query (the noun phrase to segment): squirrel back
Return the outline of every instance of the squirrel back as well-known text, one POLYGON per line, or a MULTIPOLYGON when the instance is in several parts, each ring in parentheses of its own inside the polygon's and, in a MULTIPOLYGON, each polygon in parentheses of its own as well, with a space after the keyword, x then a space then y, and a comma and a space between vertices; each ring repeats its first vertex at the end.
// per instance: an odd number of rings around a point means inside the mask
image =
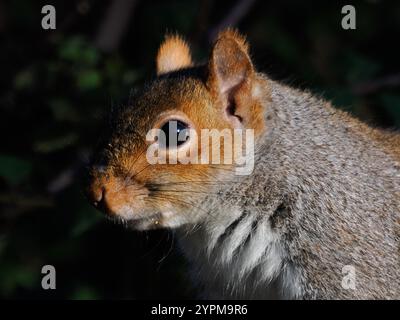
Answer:
MULTIPOLYGON (((309 93, 280 84, 255 70, 244 38, 235 31, 228 30, 219 34, 207 65, 194 66, 188 45, 178 36, 168 37, 160 48, 157 59, 158 77, 133 97, 131 105, 119 110, 90 171, 88 194, 92 202, 112 217, 140 230, 162 227, 173 228, 179 235, 181 248, 191 263, 193 279, 206 297, 223 298, 400 298, 400 135, 371 128, 309 93), (254 153, 250 156, 255 167, 246 175, 237 175, 236 163, 201 163, 194 161, 213 140, 201 144, 195 143, 193 132, 200 138, 202 129, 213 129, 219 131, 252 130, 254 137, 254 153), (160 136, 154 139, 152 128, 175 138, 175 144, 161 143, 160 136), (162 163, 149 161, 149 153, 168 160, 186 160, 162 163)), ((225 140, 217 146, 223 158, 227 153, 225 140)), ((243 150, 232 149, 234 157, 243 150)))

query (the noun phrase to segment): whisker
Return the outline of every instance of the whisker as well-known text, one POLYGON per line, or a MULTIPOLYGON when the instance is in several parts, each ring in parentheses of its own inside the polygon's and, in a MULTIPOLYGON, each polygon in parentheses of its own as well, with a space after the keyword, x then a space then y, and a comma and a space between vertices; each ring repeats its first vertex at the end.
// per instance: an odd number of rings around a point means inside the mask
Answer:
POLYGON ((145 168, 143 168, 134 174, 130 179, 132 179, 132 181, 135 177, 139 177, 137 176, 150 166, 153 164, 148 164, 143 167, 145 168))
POLYGON ((181 193, 179 192, 188 193, 196 193, 212 195, 215 193, 203 191, 186 190, 180 190, 164 189, 158 189, 160 190, 156 190, 154 191, 163 192, 170 192, 181 193))
POLYGON ((169 239, 169 235, 172 234, 172 239, 170 247, 167 253, 159 260, 158 261, 159 265, 160 264, 158 269, 158 271, 161 266, 161 263, 167 258, 172 251, 174 246, 174 242, 175 238, 174 239, 174 234, 173 232, 169 232, 168 235, 168 237, 167 242, 169 239))
POLYGON ((158 183, 151 183, 151 185, 161 186, 165 185, 176 184, 195 183, 197 183, 221 185, 221 183, 240 183, 240 181, 219 181, 217 182, 209 180, 190 180, 186 181, 178 181, 174 182, 158 183))
POLYGON ((130 165, 126 175, 126 178, 128 178, 128 175, 129 177, 131 170, 132 172, 132 169, 137 162, 141 156, 141 155, 148 149, 144 148, 143 149, 135 159, 130 165))
POLYGON ((172 196, 165 195, 161 195, 157 194, 152 196, 153 199, 167 200, 169 201, 178 203, 191 207, 202 211, 209 215, 213 216, 211 213, 200 207, 193 204, 193 203, 185 201, 180 199, 176 199, 176 197, 172 196))

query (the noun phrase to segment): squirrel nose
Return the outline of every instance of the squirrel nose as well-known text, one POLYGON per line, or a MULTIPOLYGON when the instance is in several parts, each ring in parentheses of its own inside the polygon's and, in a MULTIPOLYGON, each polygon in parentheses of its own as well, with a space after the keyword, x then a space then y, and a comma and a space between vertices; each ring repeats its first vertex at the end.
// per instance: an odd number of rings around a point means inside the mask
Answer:
MULTIPOLYGON (((85 190, 86 196, 90 203, 97 208, 101 210, 104 208, 105 196, 104 197, 105 189, 100 179, 96 178, 95 178, 89 174, 87 177, 85 190)), ((92 167, 93 171, 97 174, 102 173, 104 172, 106 167, 100 165, 96 165, 92 167)))
POLYGON ((99 186, 95 184, 92 184, 87 188, 86 193, 88 199, 93 206, 101 210, 104 206, 104 187, 99 186))
POLYGON ((93 205, 97 206, 100 203, 104 200, 104 188, 95 188, 93 191, 93 205))

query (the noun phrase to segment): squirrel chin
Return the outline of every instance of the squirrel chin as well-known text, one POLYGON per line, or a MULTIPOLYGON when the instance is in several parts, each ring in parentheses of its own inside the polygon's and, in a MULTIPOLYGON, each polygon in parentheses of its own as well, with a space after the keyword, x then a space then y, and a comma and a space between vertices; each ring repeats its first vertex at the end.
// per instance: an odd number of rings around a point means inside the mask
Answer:
POLYGON ((129 227, 135 230, 143 231, 147 230, 163 228, 175 228, 183 224, 183 219, 177 214, 171 211, 167 211, 165 212, 160 212, 150 216, 151 217, 125 219, 129 227))

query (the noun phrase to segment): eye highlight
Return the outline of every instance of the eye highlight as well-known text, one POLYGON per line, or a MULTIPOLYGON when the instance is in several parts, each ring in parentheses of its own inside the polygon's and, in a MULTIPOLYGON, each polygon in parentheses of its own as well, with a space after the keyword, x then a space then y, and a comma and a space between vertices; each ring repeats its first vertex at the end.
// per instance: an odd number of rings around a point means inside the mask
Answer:
POLYGON ((165 136, 165 141, 159 141, 162 146, 166 148, 175 148, 180 146, 186 143, 189 139, 189 125, 183 121, 175 119, 171 119, 161 126, 160 130, 164 132, 165 136))

